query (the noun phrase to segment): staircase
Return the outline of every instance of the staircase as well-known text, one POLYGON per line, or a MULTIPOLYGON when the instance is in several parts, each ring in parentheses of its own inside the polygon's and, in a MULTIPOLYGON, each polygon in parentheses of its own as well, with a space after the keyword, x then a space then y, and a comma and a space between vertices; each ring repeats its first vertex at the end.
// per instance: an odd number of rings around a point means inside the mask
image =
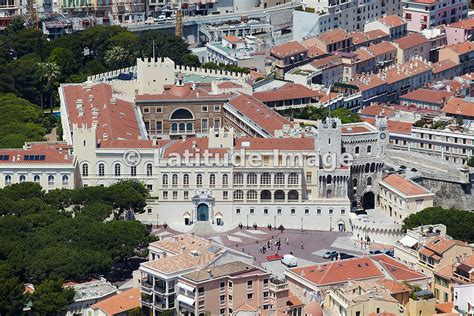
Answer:
POLYGON ((203 237, 208 236, 212 236, 216 234, 216 232, 213 228, 210 221, 198 221, 196 222, 195 222, 192 229, 191 228, 191 233, 194 233, 195 235, 203 237))

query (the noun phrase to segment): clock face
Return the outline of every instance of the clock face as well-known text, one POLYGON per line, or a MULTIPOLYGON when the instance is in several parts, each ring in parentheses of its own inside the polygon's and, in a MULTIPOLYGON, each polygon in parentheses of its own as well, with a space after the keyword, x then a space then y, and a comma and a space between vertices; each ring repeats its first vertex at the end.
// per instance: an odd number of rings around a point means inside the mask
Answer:
POLYGON ((380 137, 381 139, 385 139, 386 138, 386 134, 385 133, 381 133, 380 137))

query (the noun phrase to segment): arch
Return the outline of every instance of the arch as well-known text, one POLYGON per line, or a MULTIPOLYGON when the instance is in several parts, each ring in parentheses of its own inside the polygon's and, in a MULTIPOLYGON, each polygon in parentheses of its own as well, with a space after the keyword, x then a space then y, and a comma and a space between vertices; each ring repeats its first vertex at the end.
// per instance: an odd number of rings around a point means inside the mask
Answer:
POLYGON ((6 175, 5 178, 5 184, 7 185, 11 184, 12 179, 11 175, 6 175))
POLYGON ((82 176, 87 177, 89 174, 89 164, 87 163, 83 163, 82 166, 82 176))
POLYGON ((371 166, 370 171, 371 173, 375 172, 375 163, 372 163, 371 166))
POLYGON ((171 129, 174 133, 175 132, 178 130, 178 124, 176 123, 172 123, 171 125, 171 129))
POLYGON ((215 186, 216 182, 216 175, 214 174, 210 174, 209 178, 209 182, 210 186, 215 186))
POLYGON ((178 174, 173 174, 172 177, 172 184, 173 186, 177 186, 178 184, 178 174))
POLYGON ((48 178, 48 185, 54 185, 55 180, 55 176, 53 175, 49 175, 48 178))
POLYGON ((116 163, 114 166, 114 175, 116 176, 120 176, 121 174, 121 167, 120 163, 116 163))
POLYGON ((163 186, 167 186, 168 184, 168 176, 167 174, 163 174, 162 177, 162 184, 163 186))
POLYGON ((367 182, 367 186, 371 186, 372 184, 372 177, 368 176, 370 177, 367 177, 367 181, 365 182, 367 182))
POLYGON ((25 175, 21 175, 19 178, 20 183, 26 182, 26 176, 25 175))
POLYGON ((192 112, 187 109, 183 108, 179 108, 177 109, 171 113, 170 118, 170 120, 190 120, 194 119, 192 112))
POLYGON ((193 123, 190 122, 186 124, 186 131, 189 131, 187 132, 193 131, 193 123))
POLYGON ((271 177, 270 173, 265 172, 261 174, 261 178, 260 183, 262 185, 266 185, 271 184, 271 177))
POLYGON ((285 175, 281 172, 277 172, 279 173, 276 173, 274 177, 275 185, 284 185, 285 183, 285 175))
POLYGON ((299 195, 298 191, 294 190, 290 190, 288 193, 288 200, 290 201, 294 201, 298 200, 299 196, 299 195))
POLYGON ((35 175, 33 179, 33 180, 35 183, 39 183, 40 181, 40 176, 39 175, 35 175))
POLYGON ((101 177, 105 176, 105 164, 103 163, 99 163, 98 168, 98 175, 101 177))
POLYGON ((184 123, 179 123, 178 126, 178 128, 180 132, 184 132, 186 128, 186 124, 184 123))
POLYGON ((298 174, 294 172, 293 172, 289 174, 288 180, 288 184, 291 185, 297 185, 299 181, 298 182, 299 178, 298 180, 298 174))
POLYGON ((236 190, 235 192, 234 190, 233 196, 234 200, 243 200, 244 198, 244 194, 242 190, 236 190))
POLYGON ((183 184, 184 186, 188 186, 189 184, 189 174, 184 174, 183 177, 183 184))
POLYGON ((257 183, 257 174, 252 172, 247 175, 247 185, 256 185, 257 183))
POLYGON ((62 183, 63 185, 67 185, 69 182, 69 176, 67 175, 63 175, 62 178, 62 183))
POLYGON ((257 191, 253 190, 249 190, 248 192, 247 190, 247 200, 257 200, 258 196, 257 191))
POLYGON ((242 185, 244 181, 244 177, 242 173, 238 172, 236 173, 234 173, 233 178, 233 184, 236 185, 242 185))
POLYGON ((228 185, 228 176, 227 174, 223 174, 222 179, 222 184, 226 186, 228 185))
POLYGON ((280 201, 284 201, 285 199, 285 192, 282 190, 278 190, 276 191, 275 191, 274 195, 274 199, 280 201))
POLYGON ((328 189, 326 193, 326 198, 332 198, 332 190, 330 189, 328 189))
POLYGON ((196 179, 196 185, 198 186, 202 186, 203 182, 203 178, 202 174, 197 174, 196 179))
POLYGON ((146 166, 146 176, 152 176, 153 174, 153 167, 152 163, 147 163, 146 166))
POLYGON ((333 176, 329 175, 327 177, 327 184, 331 184, 332 182, 332 177, 333 176))
POLYGON ((206 203, 202 203, 197 206, 197 221, 209 221, 209 207, 206 203))
POLYGON ((369 191, 365 193, 364 194, 362 198, 362 206, 364 210, 369 209, 374 209, 375 205, 375 196, 373 192, 369 191))
POLYGON ((364 172, 367 173, 370 171, 370 165, 368 162, 365 166, 364 172))
POLYGON ((260 197, 261 201, 264 200, 266 201, 271 200, 271 192, 268 190, 264 190, 260 192, 260 197))

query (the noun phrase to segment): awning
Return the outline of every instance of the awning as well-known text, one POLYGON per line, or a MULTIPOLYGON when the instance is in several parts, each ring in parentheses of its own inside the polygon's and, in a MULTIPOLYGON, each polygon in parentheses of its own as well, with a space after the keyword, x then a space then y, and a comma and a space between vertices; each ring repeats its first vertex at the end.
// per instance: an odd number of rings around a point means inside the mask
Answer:
POLYGON ((407 247, 412 247, 419 242, 418 241, 418 240, 410 236, 407 235, 403 237, 399 242, 403 245, 407 247))
POLYGON ((181 282, 178 282, 177 285, 179 287, 186 290, 186 291, 193 292, 194 290, 194 288, 188 285, 181 282))
POLYGON ((181 294, 179 294, 177 298, 178 301, 186 304, 192 306, 194 305, 195 300, 187 297, 181 294))

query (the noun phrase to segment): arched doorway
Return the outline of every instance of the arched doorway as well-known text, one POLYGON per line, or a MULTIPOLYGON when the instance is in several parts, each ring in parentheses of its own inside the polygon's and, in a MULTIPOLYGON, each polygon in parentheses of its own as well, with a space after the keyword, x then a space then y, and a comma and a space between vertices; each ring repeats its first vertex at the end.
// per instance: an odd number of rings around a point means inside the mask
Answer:
POLYGON ((197 206, 197 220, 200 221, 209 221, 209 207, 207 204, 203 203, 202 203, 197 206))
POLYGON ((374 209, 375 207, 375 197, 374 193, 369 191, 364 194, 362 200, 362 206, 364 210, 369 209, 374 209))

